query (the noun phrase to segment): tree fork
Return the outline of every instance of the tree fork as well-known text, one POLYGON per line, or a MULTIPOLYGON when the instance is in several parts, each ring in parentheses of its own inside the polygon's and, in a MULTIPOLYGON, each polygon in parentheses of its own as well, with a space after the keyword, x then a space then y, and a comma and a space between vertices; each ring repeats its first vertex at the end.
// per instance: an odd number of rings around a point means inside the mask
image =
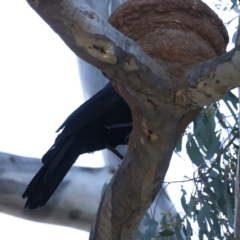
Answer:
POLYGON ((221 21, 214 12, 199 0, 187 0, 183 3, 175 0, 168 1, 167 5, 164 0, 145 1, 141 0, 131 0, 121 5, 108 20, 116 29, 102 19, 85 3, 74 0, 27 0, 30 5, 49 25, 56 32, 75 54, 104 72, 120 95, 126 100, 131 109, 133 117, 133 130, 130 138, 128 151, 119 169, 111 180, 102 200, 90 235, 90 239, 134 239, 140 222, 146 211, 154 199, 161 186, 169 165, 173 151, 177 141, 189 123, 196 118, 204 106, 221 99, 229 90, 240 85, 240 65, 239 46, 228 53, 224 53, 228 39, 226 30, 221 21))

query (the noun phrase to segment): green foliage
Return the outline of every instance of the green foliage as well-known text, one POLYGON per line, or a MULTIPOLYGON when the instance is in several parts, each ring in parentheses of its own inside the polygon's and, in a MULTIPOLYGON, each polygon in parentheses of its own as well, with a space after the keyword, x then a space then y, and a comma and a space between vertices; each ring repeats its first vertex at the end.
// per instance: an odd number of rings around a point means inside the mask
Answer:
POLYGON ((105 182, 102 188, 101 195, 101 197, 102 199, 106 191, 108 185, 107 181, 106 184, 105 182))
POLYGON ((146 217, 142 220, 142 224, 146 227, 146 229, 144 233, 140 233, 138 230, 138 238, 141 240, 148 240, 152 238, 154 236, 158 226, 158 222, 156 220, 149 218, 151 217, 146 217))
POLYGON ((232 4, 232 5, 231 9, 238 6, 238 0, 231 0, 232 4))
POLYGON ((235 179, 239 146, 238 138, 239 134, 238 121, 237 115, 239 107, 239 100, 231 91, 223 97, 221 104, 216 103, 203 109, 201 113, 192 125, 178 142, 175 151, 180 154, 184 140, 186 140, 186 149, 188 156, 195 167, 194 177, 191 179, 194 183, 194 190, 192 191, 190 200, 186 199, 186 192, 182 186, 182 190, 181 204, 185 212, 185 216, 182 216, 183 224, 181 229, 185 233, 186 239, 190 239, 191 228, 188 221, 198 226, 198 233, 199 239, 206 239, 233 240, 234 210, 234 195, 235 179))
POLYGON ((160 232, 159 233, 160 236, 163 237, 169 237, 174 235, 175 233, 175 232, 169 229, 165 229, 167 230, 164 230, 160 232))
MULTIPOLYGON (((194 174, 193 182, 195 187, 188 202, 186 198, 186 192, 182 187, 182 193, 181 203, 186 215, 184 217, 190 221, 198 224, 198 235, 200 240, 204 239, 217 239, 221 240, 226 239, 233 240, 234 208, 234 189, 237 159, 239 145, 237 140, 238 136, 238 121, 236 113, 238 109, 238 98, 230 91, 223 99, 221 106, 224 103, 231 115, 227 116, 222 112, 220 106, 217 102, 211 106, 204 108, 202 112, 193 124, 192 130, 189 130, 187 134, 188 140, 186 144, 187 153, 192 163, 196 166, 196 170, 194 174), (228 121, 226 120, 231 117, 228 121)), ((187 223, 185 227, 187 230, 187 223)))

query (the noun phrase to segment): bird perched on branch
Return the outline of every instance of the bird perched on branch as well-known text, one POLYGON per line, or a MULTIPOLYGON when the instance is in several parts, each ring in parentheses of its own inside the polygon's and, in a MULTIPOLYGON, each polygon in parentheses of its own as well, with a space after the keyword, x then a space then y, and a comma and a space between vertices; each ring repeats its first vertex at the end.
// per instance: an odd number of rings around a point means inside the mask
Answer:
POLYGON ((128 144, 128 138, 132 129, 132 117, 130 109, 126 102, 117 93, 110 83, 101 90, 90 99, 83 104, 70 115, 59 128, 57 132, 61 131, 52 146, 45 154, 42 158, 42 163, 44 164, 31 181, 22 196, 23 198, 27 198, 25 208, 32 209, 45 205, 78 157, 80 154, 88 153, 107 148, 112 151, 121 158, 122 158, 121 154, 115 149, 116 146, 128 144))

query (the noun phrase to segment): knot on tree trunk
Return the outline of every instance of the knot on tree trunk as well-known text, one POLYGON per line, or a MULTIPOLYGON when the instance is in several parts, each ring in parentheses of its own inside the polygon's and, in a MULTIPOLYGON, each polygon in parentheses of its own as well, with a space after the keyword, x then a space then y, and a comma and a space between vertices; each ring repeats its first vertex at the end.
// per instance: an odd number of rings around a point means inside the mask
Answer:
POLYGON ((128 0, 113 12, 108 21, 113 26, 124 34, 136 41, 143 49, 147 54, 159 62, 175 80, 179 83, 181 82, 180 77, 190 68, 199 63, 215 57, 224 53, 228 42, 228 36, 226 28, 221 20, 206 4, 199 0, 128 0))

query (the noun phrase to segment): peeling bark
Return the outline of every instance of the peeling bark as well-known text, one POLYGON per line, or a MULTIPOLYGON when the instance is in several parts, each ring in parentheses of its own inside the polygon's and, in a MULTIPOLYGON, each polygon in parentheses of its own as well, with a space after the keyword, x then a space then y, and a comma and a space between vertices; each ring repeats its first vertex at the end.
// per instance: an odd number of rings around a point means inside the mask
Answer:
MULTIPOLYGON (((78 56, 104 72, 120 95, 126 100, 131 109, 133 117, 133 130, 130 138, 128 151, 120 167, 111 180, 99 207, 97 215, 91 231, 90 239, 134 239, 141 219, 161 188, 177 139, 189 123, 196 118, 202 107, 220 99, 230 90, 240 85, 240 65, 239 46, 230 52, 224 54, 227 41, 226 31, 219 18, 199 0, 185 0, 184 4, 174 0, 168 1, 167 5, 173 9, 171 15, 175 13, 179 5, 186 7, 182 13, 184 17, 178 15, 165 32, 169 42, 176 39, 181 43, 188 42, 183 46, 174 44, 177 54, 173 54, 172 48, 161 48, 168 40, 161 38, 166 42, 158 42, 160 50, 151 49, 151 39, 156 42, 155 33, 147 31, 147 35, 142 34, 140 39, 134 37, 127 27, 120 28, 121 33, 101 18, 84 3, 74 0, 66 0, 56 1, 40 0, 36 1, 28 0, 30 5, 52 28, 74 52, 78 56), (209 43, 208 38, 201 27, 201 15, 205 27, 212 27, 219 36, 216 40, 214 33, 209 43), (193 18, 199 24, 195 27, 189 24, 193 18), (195 43, 199 44, 199 59, 195 47, 195 43), (187 18, 185 22, 179 20, 187 18), (161 49, 165 49, 164 56, 161 49), (131 39, 127 36, 129 32, 131 39), (166 59, 168 55, 170 59, 166 59)), ((123 19, 127 18, 125 10, 133 11, 129 21, 130 26, 135 23, 136 15, 139 22, 144 21, 140 15, 145 11, 154 12, 153 16, 162 14, 165 1, 155 0, 145 2, 141 0, 130 0, 119 8, 123 19)), ((111 24, 115 26, 113 13, 110 19, 111 24)), ((145 22, 152 23, 155 19, 151 20, 145 18, 145 22)), ((160 35, 165 36, 163 31, 159 28, 160 35)), ((139 24, 135 26, 141 28, 143 24, 139 24)), ((136 27, 135 32, 139 32, 136 27)))

